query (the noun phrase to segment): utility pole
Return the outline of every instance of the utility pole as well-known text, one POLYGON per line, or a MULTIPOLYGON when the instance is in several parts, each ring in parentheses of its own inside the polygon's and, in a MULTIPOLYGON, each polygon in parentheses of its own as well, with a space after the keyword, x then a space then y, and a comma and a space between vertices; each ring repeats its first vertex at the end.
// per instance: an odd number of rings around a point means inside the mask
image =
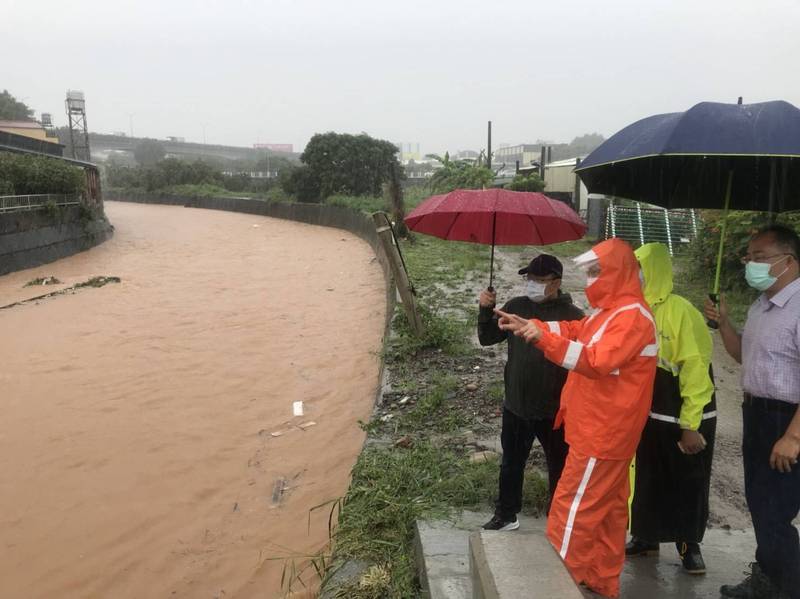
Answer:
POLYGON ((492 164, 492 122, 488 120, 488 131, 487 154, 487 167, 491 170, 492 164))
POLYGON ((546 152, 546 147, 543 143, 541 146, 540 159, 540 177, 544 182, 545 174, 546 152))

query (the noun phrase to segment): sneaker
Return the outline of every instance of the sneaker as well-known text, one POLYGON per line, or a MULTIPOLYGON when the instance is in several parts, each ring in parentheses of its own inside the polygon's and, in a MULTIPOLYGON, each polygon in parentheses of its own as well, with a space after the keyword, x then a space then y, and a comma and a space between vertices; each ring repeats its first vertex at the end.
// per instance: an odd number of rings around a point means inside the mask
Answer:
POLYGON ((746 576, 742 582, 736 585, 723 585, 720 589, 720 594, 724 597, 731 599, 789 599, 787 595, 780 590, 772 582, 761 570, 757 562, 750 563, 750 573, 745 572, 746 576))
POLYGON ((499 515, 495 514, 490 521, 484 524, 482 528, 486 530, 509 531, 518 529, 520 525, 516 516, 513 516, 513 519, 509 520, 503 518, 499 515))
POLYGON ((650 556, 659 554, 659 543, 648 543, 634 537, 625 545, 625 553, 626 557, 639 556, 650 556))
POLYGON ((706 567, 700 549, 699 544, 695 543, 678 542, 676 545, 685 571, 690 574, 697 575, 706 574, 706 567))

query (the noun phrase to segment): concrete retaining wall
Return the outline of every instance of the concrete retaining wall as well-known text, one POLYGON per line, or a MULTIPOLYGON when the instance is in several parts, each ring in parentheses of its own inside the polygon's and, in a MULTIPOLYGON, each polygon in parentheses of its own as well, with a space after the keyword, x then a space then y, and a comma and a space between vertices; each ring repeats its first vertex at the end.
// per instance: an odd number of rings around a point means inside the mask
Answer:
POLYGON ((0 275, 33 267, 67 257, 95 246, 109 239, 113 234, 113 228, 105 217, 88 221, 82 208, 78 206, 58 207, 54 212, 46 209, 0 214, 0 275))

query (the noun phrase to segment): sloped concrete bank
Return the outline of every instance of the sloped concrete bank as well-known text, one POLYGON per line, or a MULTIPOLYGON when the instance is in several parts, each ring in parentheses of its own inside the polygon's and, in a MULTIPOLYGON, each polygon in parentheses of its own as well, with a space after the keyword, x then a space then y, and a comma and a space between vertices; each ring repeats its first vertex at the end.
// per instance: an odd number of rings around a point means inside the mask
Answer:
POLYGON ((92 216, 81 206, 67 206, 50 210, 44 209, 0 214, 0 275, 37 266, 67 257, 101 244, 113 235, 113 227, 104 215, 92 216))

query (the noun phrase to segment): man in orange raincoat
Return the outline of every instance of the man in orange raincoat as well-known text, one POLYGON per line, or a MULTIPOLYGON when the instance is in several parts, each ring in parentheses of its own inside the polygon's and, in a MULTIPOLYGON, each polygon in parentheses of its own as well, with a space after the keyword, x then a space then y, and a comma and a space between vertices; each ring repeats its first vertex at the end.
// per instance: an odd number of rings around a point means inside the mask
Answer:
POLYGON ((525 319, 498 311, 500 327, 523 337, 543 351, 546 358, 570 371, 561 395, 561 405, 556 424, 563 417, 566 439, 570 447, 565 467, 554 496, 547 523, 547 536, 576 581, 605 596, 618 597, 619 577, 624 564, 629 492, 629 468, 649 413, 656 370, 658 347, 654 319, 644 299, 639 276, 640 268, 631 247, 622 240, 610 238, 574 260, 587 276, 586 297, 596 312, 580 321, 546 322, 525 319))

